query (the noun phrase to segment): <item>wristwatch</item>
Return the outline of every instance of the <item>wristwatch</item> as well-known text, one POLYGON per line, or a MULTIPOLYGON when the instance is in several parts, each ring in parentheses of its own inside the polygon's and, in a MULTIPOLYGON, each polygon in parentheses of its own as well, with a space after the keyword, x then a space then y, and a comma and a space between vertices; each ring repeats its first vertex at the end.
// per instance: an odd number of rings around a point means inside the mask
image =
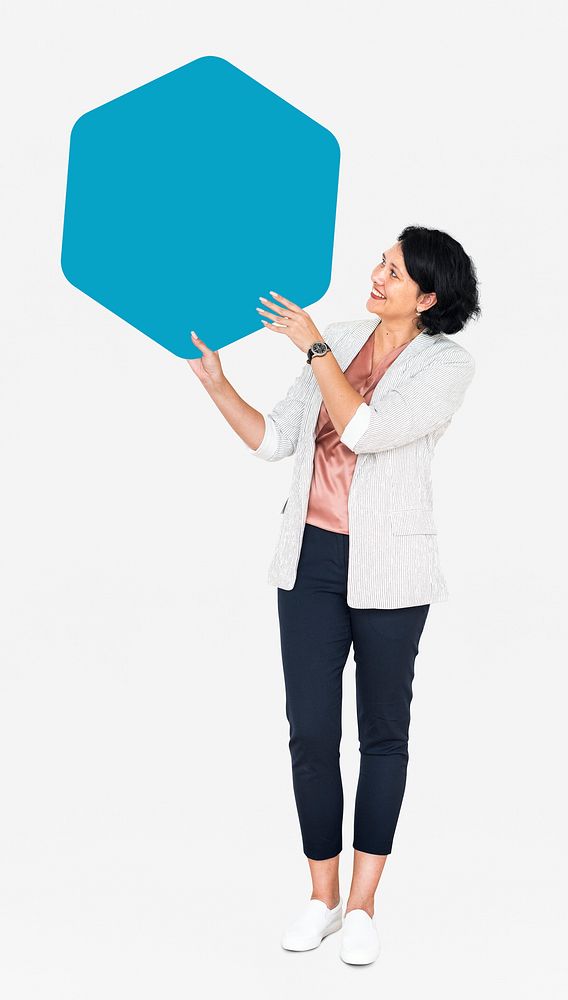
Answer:
POLYGON ((320 341, 315 341, 309 349, 307 353, 307 363, 311 364, 312 359, 314 356, 319 357, 324 355, 331 351, 331 347, 327 343, 320 341))

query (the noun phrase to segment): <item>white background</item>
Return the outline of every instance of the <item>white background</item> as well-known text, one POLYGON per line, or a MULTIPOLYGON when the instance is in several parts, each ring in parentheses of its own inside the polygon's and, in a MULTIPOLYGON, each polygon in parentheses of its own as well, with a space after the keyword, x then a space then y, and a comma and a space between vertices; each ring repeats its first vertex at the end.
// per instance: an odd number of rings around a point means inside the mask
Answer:
MULTIPOLYGON (((11 1000, 97 1000, 234 996, 344 997, 353 987, 361 997, 533 998, 538 989, 550 1000, 567 991, 565 778, 566 648, 565 382, 567 355, 566 247, 566 16, 559 3, 295 3, 67 2, 13 4, 2 16, 2 384, 0 807, 0 992, 11 1000), (376 895, 376 919, 384 950, 376 964, 360 970, 340 963, 338 934, 307 954, 286 953, 279 945, 281 931, 311 893, 293 797, 274 587, 265 582, 293 464, 258 462, 226 423, 188 366, 74 288, 61 274, 60 254, 70 128, 88 110, 205 54, 220 55, 335 132, 342 154, 333 274, 329 293, 308 311, 320 329, 330 322, 365 317, 371 270, 407 223, 446 230, 461 242, 478 267, 483 317, 455 337, 477 358, 477 372, 463 405, 437 449, 433 472, 440 551, 452 598, 431 608, 416 663, 407 788, 393 847, 376 895)), ((246 400, 265 413, 282 397, 305 361, 289 340, 261 329, 221 352, 226 375, 246 400)), ((342 762, 345 808, 342 896, 348 895, 358 753, 352 654, 345 669, 342 762)), ((261 238, 278 240, 277 203, 258 207, 261 238)), ((231 323, 231 305, 222 292, 229 258, 219 258, 219 295, 210 305, 231 323)), ((257 155, 278 156, 278 140, 260 124, 257 155)))

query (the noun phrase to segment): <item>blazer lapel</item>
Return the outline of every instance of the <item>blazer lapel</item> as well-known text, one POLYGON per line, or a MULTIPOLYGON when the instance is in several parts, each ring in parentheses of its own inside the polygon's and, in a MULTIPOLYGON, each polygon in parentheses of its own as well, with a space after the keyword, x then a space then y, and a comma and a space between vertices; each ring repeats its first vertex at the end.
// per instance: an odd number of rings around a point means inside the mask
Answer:
MULTIPOLYGON (((414 358, 439 339, 441 335, 432 336, 423 332, 415 337, 394 360, 376 385, 371 397, 371 403, 384 397, 410 362, 414 358)), ((343 373, 359 352, 378 324, 376 319, 358 321, 349 325, 348 329, 339 333, 339 337, 335 346, 329 338, 330 346, 343 373)), ((322 395, 317 380, 314 375, 314 391, 308 410, 307 425, 311 427, 314 435, 322 399, 322 395)))
POLYGON ((420 355, 424 355, 424 363, 427 350, 439 340, 441 335, 432 335, 422 332, 417 335, 401 352, 389 366, 377 384, 371 396, 371 402, 375 402, 383 397, 400 381, 400 377, 413 360, 420 355))

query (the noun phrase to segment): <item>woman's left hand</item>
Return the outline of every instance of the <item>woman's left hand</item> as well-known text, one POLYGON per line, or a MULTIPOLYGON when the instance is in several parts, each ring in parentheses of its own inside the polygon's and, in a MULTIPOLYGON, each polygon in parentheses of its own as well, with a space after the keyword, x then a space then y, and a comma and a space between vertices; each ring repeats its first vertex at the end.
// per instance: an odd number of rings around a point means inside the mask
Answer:
POLYGON ((271 324, 264 320, 262 322, 268 328, 284 334, 301 350, 305 353, 315 341, 324 341, 320 333, 308 314, 298 306, 273 291, 269 292, 277 301, 277 305, 259 295, 261 302, 266 303, 278 316, 274 316, 258 306, 257 312, 277 321, 271 324))

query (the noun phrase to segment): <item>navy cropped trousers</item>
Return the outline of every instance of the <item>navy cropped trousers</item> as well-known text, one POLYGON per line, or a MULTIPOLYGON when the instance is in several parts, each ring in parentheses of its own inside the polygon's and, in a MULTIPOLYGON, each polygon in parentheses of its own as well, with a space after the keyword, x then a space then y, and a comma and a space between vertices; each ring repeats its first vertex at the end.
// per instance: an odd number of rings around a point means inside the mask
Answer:
POLYGON ((353 848, 366 853, 381 855, 390 854, 406 783, 410 713, 414 664, 430 605, 391 609, 351 609, 346 601, 349 536, 306 523, 294 589, 276 588, 286 697, 286 713, 289 725, 293 785, 305 856, 316 861, 335 857, 342 849, 343 793, 339 759, 340 754, 343 669, 353 644, 360 760, 360 767, 355 804, 353 848))

